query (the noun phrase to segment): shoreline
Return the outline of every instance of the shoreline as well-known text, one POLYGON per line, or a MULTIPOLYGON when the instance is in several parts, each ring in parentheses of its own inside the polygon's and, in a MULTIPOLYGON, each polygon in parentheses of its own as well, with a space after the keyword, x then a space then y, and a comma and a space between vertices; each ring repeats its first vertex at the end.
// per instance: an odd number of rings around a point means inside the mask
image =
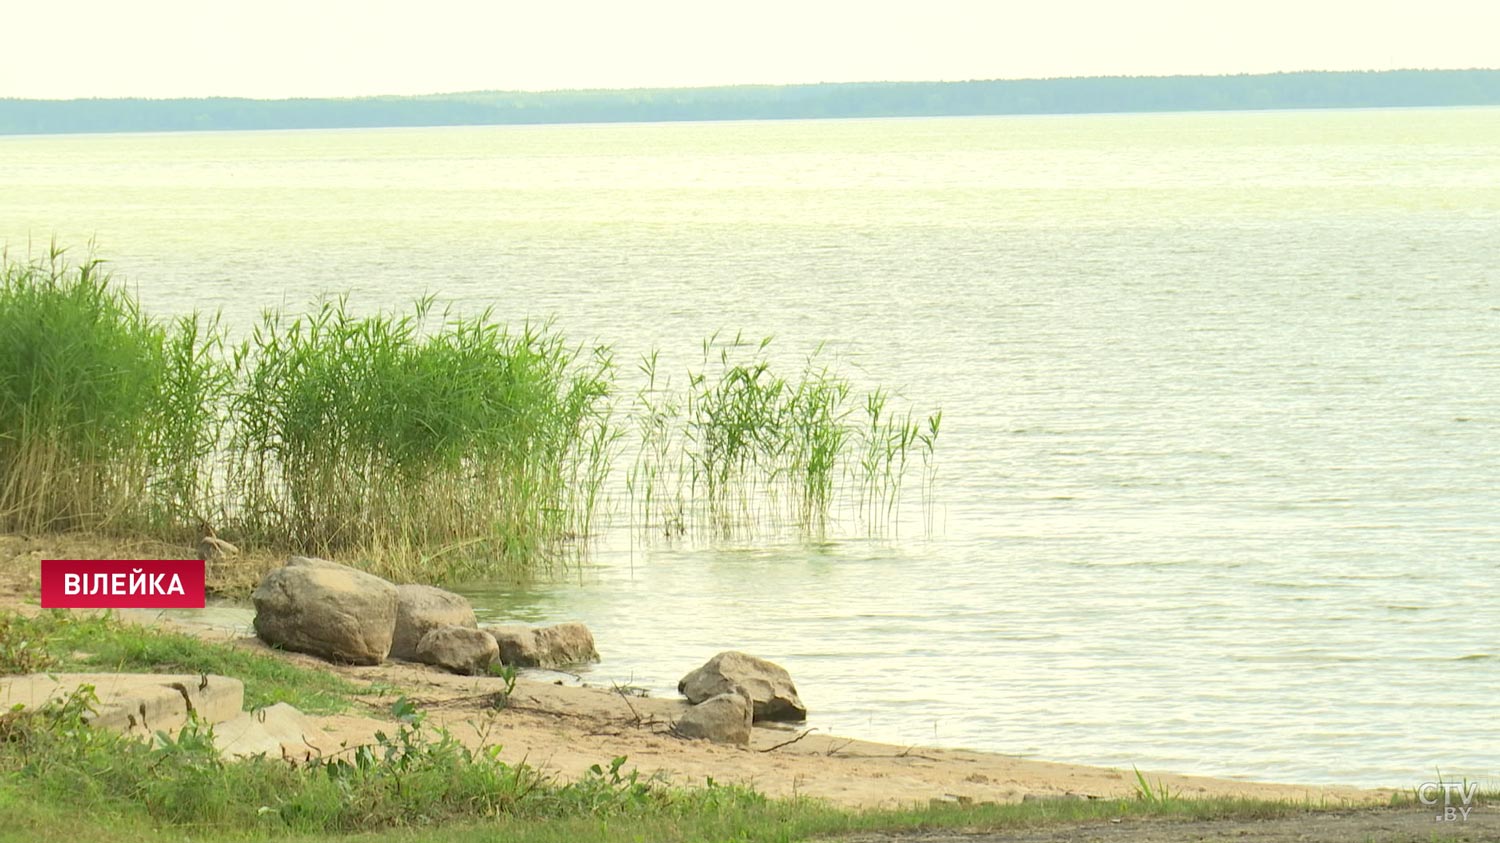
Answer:
MULTIPOLYGON (((1113 799, 1134 797, 1139 791, 1135 771, 1037 760, 973 750, 893 745, 810 730, 755 724, 748 749, 678 738, 668 733, 669 724, 687 708, 686 700, 634 696, 595 686, 564 686, 520 678, 506 708, 488 711, 488 700, 506 684, 498 677, 464 677, 409 663, 389 662, 375 667, 335 667, 335 671, 355 681, 396 686, 409 691, 409 699, 428 714, 428 722, 447 727, 473 747, 486 740, 503 745, 502 759, 528 763, 571 780, 619 755, 629 758, 626 766, 676 785, 701 786, 708 780, 747 785, 770 797, 811 796, 846 808, 900 808, 946 802, 958 804, 1010 804, 1041 799, 1113 799)), ((1303 802, 1324 806, 1369 806, 1389 804, 1396 790, 1254 782, 1142 770, 1150 784, 1183 798, 1230 797, 1303 802)), ((342 715, 326 718, 334 736, 352 746, 366 741, 390 721, 367 716, 342 715)), ((232 643, 271 651, 256 640, 239 638, 232 643)), ((304 666, 326 665, 315 657, 294 656, 304 666)), ((389 706, 389 697, 374 705, 389 706)))
POLYGON ((1495 106, 1498 98, 1488 87, 1500 69, 1471 67, 1179 74, 1082 76, 955 80, 888 80, 544 90, 482 90, 444 93, 306 97, 30 98, 0 99, 0 136, 37 137, 65 135, 265 131, 463 128, 498 126, 536 127, 681 124, 758 121, 1058 116, 1109 114, 1181 114, 1280 110, 1495 106), (134 119, 123 121, 110 109, 129 106, 134 119))
MULTIPOLYGON (((1132 799, 1140 790, 1136 771, 1034 759, 975 750, 887 744, 804 729, 756 724, 748 749, 677 738, 667 730, 688 704, 681 698, 640 697, 617 688, 560 685, 521 676, 504 707, 497 707, 495 695, 505 690, 503 678, 455 675, 422 665, 394 660, 370 667, 334 665, 312 656, 275 650, 253 637, 223 627, 168 618, 155 611, 131 610, 120 614, 127 621, 256 652, 338 675, 379 692, 353 696, 350 711, 335 715, 307 715, 323 731, 306 737, 310 750, 327 755, 373 741, 376 731, 391 729, 390 707, 402 695, 427 714, 427 723, 446 728, 470 747, 500 743, 503 761, 528 764, 564 779, 578 778, 594 766, 624 755, 627 768, 675 785, 702 786, 709 780, 747 785, 770 797, 815 797, 845 808, 899 808, 946 803, 963 805, 1006 804, 1049 799, 1132 799)), ((1140 771, 1149 784, 1181 798, 1237 797, 1298 802, 1325 807, 1389 805, 1397 789, 1262 782, 1153 771, 1140 771)), ((37 584, 31 558, 66 558, 60 551, 81 550, 90 540, 51 536, 47 541, 0 536, 0 610, 36 611, 37 584)), ((130 543, 114 543, 129 556, 130 543)))

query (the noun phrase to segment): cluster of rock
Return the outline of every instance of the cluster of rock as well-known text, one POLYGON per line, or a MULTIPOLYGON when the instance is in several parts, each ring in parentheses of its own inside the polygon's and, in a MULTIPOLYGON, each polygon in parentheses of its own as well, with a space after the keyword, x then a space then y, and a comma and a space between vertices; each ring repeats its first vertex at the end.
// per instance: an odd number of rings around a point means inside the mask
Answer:
POLYGON ((683 677, 677 686, 691 706, 674 724, 675 732, 684 737, 705 739, 717 742, 744 745, 749 744, 753 723, 763 721, 805 721, 807 713, 788 672, 774 663, 736 651, 726 651, 716 655, 702 666, 683 677))
MULTIPOLYGON (((544 627, 516 625, 480 626, 466 597, 426 585, 399 585, 333 561, 294 556, 284 566, 269 573, 253 593, 256 634, 268 644, 342 663, 373 665, 390 658, 414 661, 465 674, 484 674, 495 663, 518 667, 555 667, 599 660, 592 635, 582 623, 567 623, 544 627)), ((807 712, 787 670, 771 662, 737 651, 725 651, 683 677, 677 687, 689 705, 672 726, 678 736, 747 746, 755 722, 806 720, 807 712)))
POLYGON ((293 557, 283 567, 268 573, 251 596, 256 610, 254 625, 257 635, 268 644, 342 663, 373 665, 390 658, 414 661, 465 674, 485 673, 494 662, 520 667, 552 667, 599 660, 591 633, 581 624, 571 623, 539 628, 511 625, 480 628, 467 598, 427 585, 395 585, 378 577, 335 562, 307 557, 293 557))

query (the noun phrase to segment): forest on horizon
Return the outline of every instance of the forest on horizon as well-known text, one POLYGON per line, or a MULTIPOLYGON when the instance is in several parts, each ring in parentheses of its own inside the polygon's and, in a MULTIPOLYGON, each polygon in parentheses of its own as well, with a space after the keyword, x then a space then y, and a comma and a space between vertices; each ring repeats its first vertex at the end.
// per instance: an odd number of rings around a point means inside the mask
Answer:
POLYGON ((236 98, 26 100, 0 98, 0 134, 35 134, 531 124, 954 116, 1132 112, 1500 105, 1500 69, 1342 72, 1329 71, 1223 76, 1110 77, 952 82, 885 82, 537 92, 476 92, 432 95, 264 100, 236 98))

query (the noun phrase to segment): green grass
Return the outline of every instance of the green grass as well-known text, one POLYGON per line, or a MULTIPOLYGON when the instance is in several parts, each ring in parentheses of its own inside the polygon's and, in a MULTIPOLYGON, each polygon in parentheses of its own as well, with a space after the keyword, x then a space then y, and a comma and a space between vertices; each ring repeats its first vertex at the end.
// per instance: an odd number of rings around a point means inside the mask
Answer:
POLYGON ((252 708, 284 701, 308 713, 334 713, 347 709, 349 696, 363 690, 332 673, 299 667, 283 659, 228 645, 206 641, 187 635, 124 622, 107 616, 92 616, 56 611, 28 617, 12 612, 0 612, 0 675, 49 671, 212 674, 230 676, 244 681, 246 705, 252 708))
POLYGON ((1234 818, 1251 819, 1293 815, 1308 809, 1294 804, 1231 800, 1207 800, 1176 812, 1142 807, 1127 801, 1097 801, 968 806, 940 806, 902 810, 843 810, 815 800, 789 799, 719 806, 717 810, 689 815, 676 814, 636 816, 609 823, 583 818, 557 820, 544 829, 519 823, 474 825, 445 829, 440 833, 417 831, 385 839, 421 841, 451 840, 460 843, 477 843, 504 840, 558 842, 587 840, 700 841, 745 841, 749 843, 832 838, 859 833, 954 830, 971 831, 999 831, 1036 828, 1118 818, 1159 818, 1182 819, 1234 818))
POLYGON ((1168 788, 1166 784, 1159 779, 1153 784, 1138 768, 1133 766, 1136 781, 1135 786, 1135 796, 1139 800, 1161 806, 1165 806, 1179 800, 1179 796, 1168 788))
POLYGON ((1065 801, 975 806, 940 806, 902 811, 848 811, 808 799, 773 800, 740 786, 668 787, 630 771, 625 757, 600 764, 575 782, 555 782, 528 765, 500 762, 496 748, 468 749, 443 731, 424 727, 420 713, 410 714, 392 733, 379 735, 377 744, 336 758, 299 766, 261 758, 226 764, 213 752, 210 733, 192 725, 148 744, 85 728, 80 717, 87 700, 80 696, 42 711, 13 713, 0 720, 0 805, 8 816, 3 834, 42 830, 76 840, 131 839, 152 832, 167 840, 182 832, 196 839, 323 839, 358 833, 361 840, 526 841, 646 840, 657 841, 789 841, 861 831, 1026 828, 1107 818, 1268 818, 1309 810, 1305 805, 1225 799, 1160 802, 1144 800, 1065 801))
MULTIPOLYGON (((1022 829, 1106 819, 1254 819, 1295 815, 1319 807, 1301 803, 1227 799, 1152 798, 1163 790, 1143 785, 1133 799, 1044 801, 1005 805, 942 805, 899 811, 851 811, 808 799, 771 799, 744 787, 704 782, 697 786, 669 786, 633 773, 626 758, 603 760, 578 781, 560 782, 525 764, 505 764, 494 746, 471 748, 424 722, 425 715, 402 700, 392 710, 396 719, 374 744, 302 767, 269 758, 226 764, 211 749, 211 731, 194 725, 145 743, 84 727, 81 718, 89 697, 81 694, 45 710, 0 713, 0 840, 67 839, 71 841, 219 840, 512 841, 789 841, 865 832, 952 829, 987 830, 1022 829)), ((243 679, 252 706, 283 699, 308 711, 337 711, 361 690, 326 673, 298 668, 272 657, 106 618, 52 612, 29 618, 13 613, 0 614, 0 671, 94 668, 222 673, 243 679)))
MULTIPOLYGON (((1227 799, 1184 799, 1166 807, 1127 800, 1065 801, 996 806, 945 806, 898 811, 844 811, 813 800, 768 800, 741 793, 729 798, 685 800, 672 807, 610 815, 553 816, 544 819, 506 816, 372 831, 350 836, 295 832, 271 828, 208 828, 160 825, 137 805, 90 815, 70 803, 41 795, 30 786, 0 779, 1 841, 69 840, 78 843, 262 840, 297 841, 355 840, 369 843, 579 843, 615 841, 781 843, 788 841, 834 839, 850 834, 892 832, 996 832, 1033 830, 1111 820, 1131 821, 1260 820, 1302 816, 1319 808, 1293 803, 1227 799)), ((1436 830, 1420 839, 1434 842, 1474 840, 1460 828, 1436 830)), ((1159 825, 1157 839, 1170 839, 1159 825)))
MULTIPOLYGON (((675 843, 688 841, 762 843, 835 838, 856 833, 1026 830, 1112 819, 1202 820, 1207 819, 1260 819, 1295 816, 1310 809, 1298 804, 1233 800, 1186 800, 1172 811, 1125 801, 1064 802, 993 806, 947 806, 897 811, 853 811, 806 799, 771 800, 739 789, 679 789, 634 810, 584 811, 575 814, 535 816, 507 815, 365 831, 347 840, 418 843, 568 843, 628 841, 675 843)), ((268 839, 298 841, 345 839, 337 834, 299 832, 261 824, 246 828, 161 825, 140 807, 94 806, 91 814, 19 788, 10 792, 0 783, 0 810, 5 812, 12 840, 36 840, 38 835, 24 833, 33 828, 81 843, 93 841, 220 840, 268 839)))

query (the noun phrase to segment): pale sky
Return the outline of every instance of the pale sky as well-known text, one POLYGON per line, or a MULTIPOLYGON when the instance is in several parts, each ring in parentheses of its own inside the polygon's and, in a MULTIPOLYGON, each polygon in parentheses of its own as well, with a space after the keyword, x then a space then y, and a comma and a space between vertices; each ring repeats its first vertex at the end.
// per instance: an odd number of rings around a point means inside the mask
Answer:
POLYGON ((505 89, 609 88, 835 81, 930 80, 1408 68, 1500 68, 1500 0, 961 0, 825 0, 730 2, 710 0, 608 0, 601 2, 465 0, 8 0, 0 14, 0 97, 344 96, 505 89))

